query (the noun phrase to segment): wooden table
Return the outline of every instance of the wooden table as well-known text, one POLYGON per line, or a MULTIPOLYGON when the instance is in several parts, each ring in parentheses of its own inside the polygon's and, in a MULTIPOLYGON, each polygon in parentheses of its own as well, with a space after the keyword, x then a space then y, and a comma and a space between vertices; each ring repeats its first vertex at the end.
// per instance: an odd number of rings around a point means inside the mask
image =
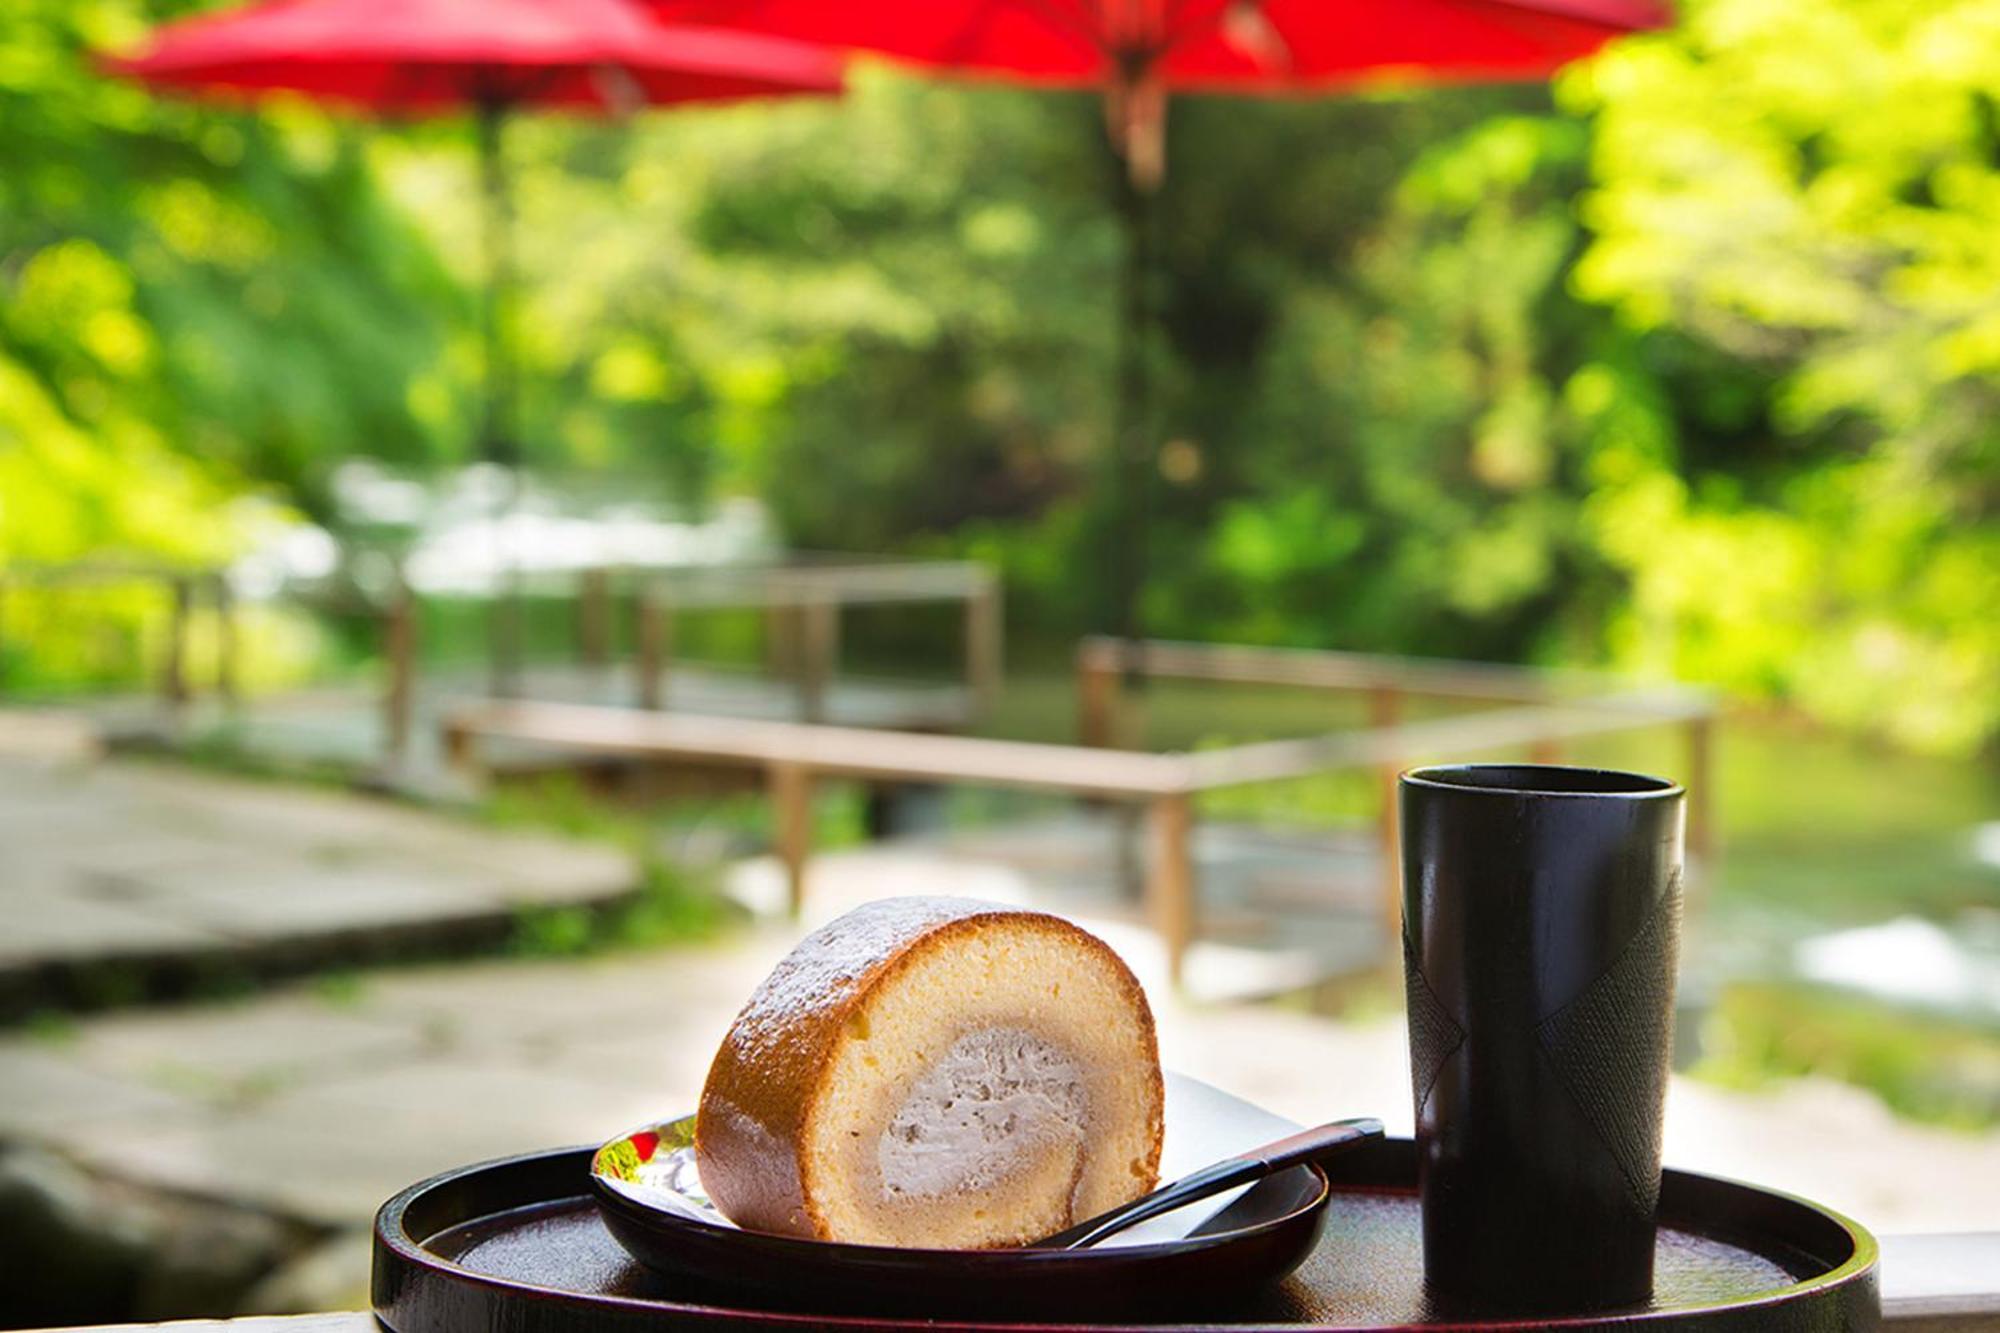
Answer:
MULTIPOLYGON (((1896 1236, 1882 1238, 1883 1328, 1898 1333, 2000 1333, 2000 1232, 1987 1233, 1896 1236)), ((165 1324, 105 1326, 100 1333, 146 1329, 215 1330, 219 1333, 381 1333, 381 1325, 368 1313, 351 1312, 296 1316, 193 1321, 165 1324)))

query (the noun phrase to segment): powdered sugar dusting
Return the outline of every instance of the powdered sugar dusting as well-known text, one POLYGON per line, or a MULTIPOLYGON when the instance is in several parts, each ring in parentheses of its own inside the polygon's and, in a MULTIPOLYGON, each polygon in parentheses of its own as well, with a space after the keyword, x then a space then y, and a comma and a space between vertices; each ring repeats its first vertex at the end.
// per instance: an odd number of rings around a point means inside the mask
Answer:
POLYGON ((734 1025, 728 1039, 739 1060, 749 1069, 768 1067, 774 1058, 782 1058, 800 1041, 800 1034, 818 1026, 801 1021, 815 1013, 841 1004, 876 970, 916 939, 951 921, 994 913, 1018 914, 1018 909, 974 899, 938 897, 899 897, 878 900, 850 911, 805 938, 756 989, 734 1025))

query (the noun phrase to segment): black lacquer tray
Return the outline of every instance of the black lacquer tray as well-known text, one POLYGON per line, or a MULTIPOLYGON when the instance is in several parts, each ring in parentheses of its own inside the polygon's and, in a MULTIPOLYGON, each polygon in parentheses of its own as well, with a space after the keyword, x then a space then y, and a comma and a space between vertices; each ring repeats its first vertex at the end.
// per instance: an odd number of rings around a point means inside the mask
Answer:
POLYGON ((1026 1309, 967 1309, 953 1290, 883 1290, 866 1310, 832 1308, 776 1270, 760 1292, 662 1277, 633 1261, 605 1228, 588 1187, 589 1148, 535 1154, 462 1169, 413 1186, 386 1204, 376 1220, 374 1311, 394 1333, 611 1333, 662 1328, 801 1329, 1186 1328, 1359 1330, 1384 1328, 1713 1330, 1746 1333, 1834 1333, 1875 1328, 1879 1318, 1875 1240, 1857 1225, 1805 1201, 1739 1184, 1669 1170, 1664 1179, 1655 1300, 1649 1308, 1582 1317, 1521 1322, 1436 1319, 1422 1300, 1414 1145, 1393 1139, 1328 1164, 1334 1189, 1319 1242, 1300 1269, 1280 1283, 1249 1287, 1217 1282, 1208 1293, 1175 1292, 1166 1304, 1148 1276, 1128 1290, 1108 1278, 1085 1309, 1068 1294, 1052 1308, 1036 1308, 1033 1291, 1021 1293, 1026 1309))

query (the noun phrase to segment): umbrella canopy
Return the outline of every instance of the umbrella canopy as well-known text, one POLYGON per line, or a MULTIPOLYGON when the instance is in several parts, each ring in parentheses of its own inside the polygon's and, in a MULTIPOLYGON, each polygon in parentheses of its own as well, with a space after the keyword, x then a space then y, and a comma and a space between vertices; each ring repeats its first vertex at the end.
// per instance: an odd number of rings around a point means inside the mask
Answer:
POLYGON ((1660 0, 1108 0, 654 0, 658 11, 677 20, 711 22, 873 52, 955 73, 1054 88, 1100 88, 1108 93, 1113 136, 1142 185, 1158 180, 1162 99, 1173 91, 1274 95, 1323 93, 1366 81, 1402 75, 1426 82, 1537 79, 1617 35, 1667 21, 1660 0))
POLYGON ((1054 86, 1094 86, 1106 83, 1126 54, 1142 56, 1159 75, 1179 86, 1255 91, 1280 76, 1325 87, 1383 67, 1410 65, 1429 72, 1458 69, 1471 78, 1536 77, 1616 33, 1664 20, 1662 7, 1647 0, 1354 0, 844 0, 653 0, 667 14, 875 51, 917 63, 990 72, 1054 86))
POLYGON ((1331 93, 1370 81, 1473 82, 1540 78, 1620 34, 1666 23, 1665 0, 648 0, 659 13, 675 21, 712 22, 880 54, 955 75, 1052 88, 1102 89, 1110 139, 1127 166, 1118 208, 1126 245, 1121 280, 1115 441, 1120 519, 1107 534, 1105 561, 1114 585, 1099 626, 1126 640, 1141 638, 1137 598, 1145 580, 1151 491, 1155 465, 1146 336, 1152 223, 1148 199, 1163 177, 1166 110, 1174 91, 1293 97, 1331 93))
MULTIPOLYGON (((105 60, 108 69, 162 88, 213 93, 292 92, 365 110, 403 116, 477 111, 481 152, 487 274, 481 313, 484 356, 482 419, 476 444, 482 457, 511 467, 520 458, 512 421, 512 371, 506 329, 508 299, 513 282, 510 193, 501 136, 508 113, 526 107, 621 113, 650 105, 840 91, 843 62, 825 46, 736 31, 664 24, 633 0, 269 0, 253 7, 198 16, 160 28, 140 53, 105 60)), ((510 564, 493 634, 494 692, 511 694, 520 656, 519 608, 510 564)))
POLYGON ((840 62, 822 47, 749 33, 662 24, 629 0, 276 0, 254 7, 199 16, 159 29, 145 51, 105 62, 113 70, 161 86, 201 90, 290 91, 383 112, 431 115, 491 104, 621 112, 646 104, 729 99, 798 92, 837 92, 842 84, 840 62))

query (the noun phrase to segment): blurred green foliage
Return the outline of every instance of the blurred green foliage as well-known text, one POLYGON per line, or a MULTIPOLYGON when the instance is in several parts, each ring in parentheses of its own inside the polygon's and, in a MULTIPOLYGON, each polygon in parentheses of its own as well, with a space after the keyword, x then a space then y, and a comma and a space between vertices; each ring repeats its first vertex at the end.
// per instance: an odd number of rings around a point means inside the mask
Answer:
POLYGON ((1889 1010, 1869 1001, 1779 985, 1743 984, 1727 987, 1704 1020, 1703 1055, 1694 1072, 1707 1079, 1734 1087, 1763 1088, 1781 1080, 1808 1074, 1842 1080, 1874 1090, 1897 1113, 1970 1131, 1987 1131, 2000 1124, 2000 1047, 1990 1030, 1889 1010))
POLYGON ((710 884, 700 880, 687 868, 651 856, 640 863, 640 884, 632 895, 606 908, 543 906, 522 907, 518 912, 508 944, 509 953, 523 957, 574 957, 618 950, 641 949, 713 940, 734 923, 737 910, 710 884))
POLYGON ((443 332, 462 299, 415 228, 376 188, 358 128, 308 110, 278 106, 256 116, 160 97, 97 72, 88 53, 137 40, 147 19, 198 7, 117 0, 20 0, 0 16, 0 254, 5 256, 0 342, 6 461, 35 492, 9 490, 6 553, 68 555, 84 540, 210 558, 227 550, 228 527, 209 522, 220 494, 260 489, 314 515, 326 513, 326 482, 333 463, 357 451, 410 462, 434 457, 447 422, 411 410, 419 380, 439 373, 443 332), (91 460, 65 476, 71 452, 91 460))
MULTIPOLYGON (((1546 88, 1391 91, 1286 103, 1184 98, 1173 105, 1168 179, 1157 204, 1161 456, 1147 622, 1162 634, 1524 660, 1598 662, 1710 681, 1915 747, 1967 753, 2000 728, 2000 549, 1992 404, 2000 288, 2000 124, 1984 73, 2000 56, 2000 25, 1979 0, 1687 0, 1677 30, 1623 41, 1546 88)), ((801 547, 968 553, 1005 566, 1017 644, 1056 650, 1102 601, 1111 492, 1107 453, 1118 237, 1099 109, 1090 97, 947 85, 864 67, 846 100, 668 112, 617 125, 522 116, 511 127, 526 289, 518 320, 528 458, 551 475, 698 502, 756 493, 801 547)), ((460 122, 376 130, 290 102, 249 114, 156 98, 91 72, 85 48, 120 44, 182 4, 23 0, 0 25, 0 562, 129 549, 207 561, 244 538, 243 495, 324 518, 330 468, 355 451, 422 468, 465 456, 469 289, 480 273, 469 135, 460 122)))
POLYGON ((1680 439, 1678 473, 1658 476, 1620 456, 1659 447, 1639 435, 1606 456, 1590 515, 1606 551, 1629 575, 1633 596, 1610 630, 1619 649, 1740 687, 1794 699, 1821 716, 1934 748, 1970 748, 2000 724, 2000 436, 1993 423, 2000 396, 2000 255, 1990 241, 2000 217, 2000 124, 1990 73, 2000 56, 2000 14, 1977 0, 1911 5, 1885 0, 1803 5, 1774 0, 1694 0, 1676 33, 1626 42, 1570 77, 1564 101, 1592 119, 1594 183, 1581 210, 1595 239, 1576 271, 1575 288, 1643 330, 1674 330, 1768 379, 1745 403, 1745 431, 1735 440, 1680 439))
MULTIPOLYGON (((200 566, 228 558, 285 513, 326 514, 328 476, 339 457, 362 451, 409 463, 436 457, 450 446, 449 411, 413 412, 424 386, 445 384, 444 336, 462 299, 421 234, 375 185, 359 132, 314 112, 278 109, 260 117, 162 99, 97 73, 87 53, 136 41, 149 20, 193 7, 122 0, 17 0, 0 9, 0 568, 89 558, 200 566)), ((150 656, 164 606, 163 590, 127 584, 95 591, 86 607, 17 587, 8 601, 0 678, 105 679, 150 656)), ((253 656, 286 628, 247 626, 253 656)))
MULTIPOLYGON (((609 803, 569 775, 560 774, 506 784, 492 794, 479 814, 503 828, 526 828, 619 845, 631 853, 639 879, 633 893, 605 907, 531 905, 518 910, 508 944, 510 953, 528 957, 561 957, 713 939, 733 924, 740 912, 721 893, 716 874, 665 851, 665 830, 656 818, 609 803)), ((685 819, 684 803, 674 803, 676 814, 685 819)))

